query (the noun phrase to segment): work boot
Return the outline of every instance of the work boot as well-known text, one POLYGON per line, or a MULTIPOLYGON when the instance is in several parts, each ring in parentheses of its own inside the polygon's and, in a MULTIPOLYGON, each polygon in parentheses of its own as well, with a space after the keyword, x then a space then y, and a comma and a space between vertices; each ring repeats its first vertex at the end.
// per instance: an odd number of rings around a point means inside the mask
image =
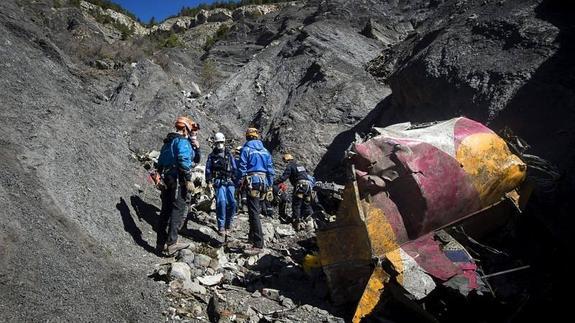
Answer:
POLYGON ((232 236, 232 230, 231 228, 227 228, 225 229, 226 233, 226 242, 230 242, 235 240, 234 239, 232 236))
POLYGON ((165 250, 167 255, 169 256, 173 256, 178 251, 189 247, 189 243, 177 242, 173 244, 167 246, 165 250))
POLYGON ((225 243, 227 240, 227 232, 224 228, 220 228, 218 231, 219 236, 222 238, 222 242, 225 243))

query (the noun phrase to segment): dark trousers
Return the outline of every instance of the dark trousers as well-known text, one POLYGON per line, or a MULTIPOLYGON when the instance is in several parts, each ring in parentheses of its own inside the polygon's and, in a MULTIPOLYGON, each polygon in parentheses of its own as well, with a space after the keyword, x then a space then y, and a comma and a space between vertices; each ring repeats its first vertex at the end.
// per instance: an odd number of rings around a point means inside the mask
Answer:
POLYGON ((278 213, 281 220, 282 218, 285 222, 288 218, 288 216, 286 210, 287 203, 287 199, 286 194, 281 194, 283 195, 280 195, 278 203, 278 213))
POLYGON ((247 203, 249 218, 249 224, 250 226, 248 238, 254 247, 263 248, 264 244, 261 222, 260 220, 261 202, 260 197, 254 197, 248 194, 247 199, 247 203))
POLYGON ((187 190, 182 180, 180 184, 172 185, 162 191, 161 195, 162 205, 158 223, 156 228, 157 236, 156 247, 158 250, 163 249, 164 244, 170 245, 176 243, 178 238, 178 232, 183 222, 187 215, 187 204, 186 202, 187 190))
POLYGON ((305 195, 302 197, 298 197, 297 194, 293 194, 292 197, 292 210, 293 220, 296 221, 301 219, 302 215, 302 212, 304 217, 307 217, 313 214, 313 211, 311 205, 311 201, 307 201, 305 200, 306 196, 305 195))

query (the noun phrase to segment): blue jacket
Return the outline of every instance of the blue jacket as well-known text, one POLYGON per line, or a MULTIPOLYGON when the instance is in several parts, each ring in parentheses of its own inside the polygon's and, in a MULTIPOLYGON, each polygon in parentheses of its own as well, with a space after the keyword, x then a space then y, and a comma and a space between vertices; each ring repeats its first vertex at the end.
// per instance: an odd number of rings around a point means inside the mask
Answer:
POLYGON ((191 171, 195 154, 188 139, 177 133, 170 133, 165 139, 158 159, 157 168, 160 171, 167 171, 170 173, 177 174, 178 169, 185 176, 186 180, 191 180, 191 171))
POLYGON ((260 140, 250 140, 245 143, 241 150, 239 165, 239 172, 241 177, 245 177, 248 173, 257 172, 266 173, 267 184, 270 188, 273 183, 274 176, 275 174, 271 155, 260 140))
POLYGON ((216 179, 235 182, 237 175, 237 171, 236 160, 228 150, 226 149, 223 151, 215 149, 208 156, 206 164, 205 173, 206 181, 211 182, 216 179), (223 161, 224 166, 220 162, 223 161))

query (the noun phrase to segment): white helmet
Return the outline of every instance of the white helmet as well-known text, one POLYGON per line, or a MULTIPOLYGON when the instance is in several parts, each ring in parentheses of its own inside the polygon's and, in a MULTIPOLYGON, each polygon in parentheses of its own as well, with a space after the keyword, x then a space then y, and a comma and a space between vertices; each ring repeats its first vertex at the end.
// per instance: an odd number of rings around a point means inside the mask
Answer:
POLYGON ((218 133, 215 134, 214 138, 214 142, 216 143, 225 142, 225 137, 223 133, 218 132, 218 133))

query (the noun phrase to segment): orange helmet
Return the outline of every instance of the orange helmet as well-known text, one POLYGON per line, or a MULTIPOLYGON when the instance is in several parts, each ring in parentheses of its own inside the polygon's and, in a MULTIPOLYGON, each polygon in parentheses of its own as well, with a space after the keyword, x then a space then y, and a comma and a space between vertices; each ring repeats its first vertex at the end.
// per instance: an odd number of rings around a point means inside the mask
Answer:
POLYGON ((185 116, 181 116, 176 119, 175 126, 176 129, 179 130, 186 128, 188 132, 190 132, 196 129, 196 128, 195 124, 191 118, 185 116))
POLYGON ((251 127, 247 129, 245 134, 246 138, 257 139, 259 138, 258 128, 251 128, 251 127))

